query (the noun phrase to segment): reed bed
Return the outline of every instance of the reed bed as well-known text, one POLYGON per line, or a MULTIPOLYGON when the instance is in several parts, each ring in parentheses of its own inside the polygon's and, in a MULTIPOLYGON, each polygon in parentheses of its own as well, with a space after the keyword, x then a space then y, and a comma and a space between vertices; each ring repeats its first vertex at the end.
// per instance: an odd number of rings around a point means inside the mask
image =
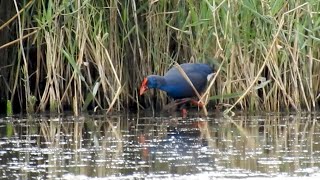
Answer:
POLYGON ((218 72, 210 89, 210 101, 228 107, 227 111, 237 108, 252 111, 263 110, 267 111, 304 110, 312 111, 318 108, 320 94, 320 57, 319 50, 320 4, 318 0, 296 1, 286 1, 282 0, 266 1, 235 0, 199 1, 178 0, 170 1, 161 0, 157 1, 119 1, 115 0, 105 1, 94 0, 78 1, 47 0, 41 1, 15 2, 16 15, 0 28, 11 28, 15 30, 12 41, 0 46, 1 50, 12 47, 16 48, 18 53, 12 53, 10 57, 15 63, 11 66, 10 78, 5 80, 9 88, 0 90, 6 92, 9 102, 26 112, 40 112, 44 111, 59 112, 71 109, 76 115, 82 111, 106 109, 108 112, 129 109, 140 109, 144 107, 162 108, 169 101, 164 93, 158 91, 139 97, 137 91, 143 78, 150 74, 164 74, 174 63, 193 62, 201 62, 213 64, 218 72))

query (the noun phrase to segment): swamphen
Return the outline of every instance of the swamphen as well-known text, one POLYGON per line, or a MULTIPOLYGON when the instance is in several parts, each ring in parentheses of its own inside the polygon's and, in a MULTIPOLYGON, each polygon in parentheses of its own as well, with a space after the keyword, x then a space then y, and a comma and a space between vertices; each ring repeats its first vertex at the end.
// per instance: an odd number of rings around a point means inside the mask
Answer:
MULTIPOLYGON (((164 76, 154 75, 150 75, 145 78, 142 82, 140 89, 140 96, 149 89, 153 88, 162 90, 168 93, 166 94, 176 100, 187 98, 195 97, 196 94, 191 86, 183 76, 177 67, 172 67, 164 76)), ((186 63, 180 65, 182 69, 186 74, 194 86, 196 90, 200 93, 203 91, 206 86, 207 82, 213 73, 213 67, 206 64, 198 63, 186 63)))

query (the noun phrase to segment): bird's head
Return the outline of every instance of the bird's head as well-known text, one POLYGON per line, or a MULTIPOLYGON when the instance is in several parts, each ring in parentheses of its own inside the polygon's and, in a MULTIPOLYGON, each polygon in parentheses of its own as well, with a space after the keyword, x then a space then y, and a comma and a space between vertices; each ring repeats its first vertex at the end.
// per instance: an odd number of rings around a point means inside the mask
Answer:
POLYGON ((155 75, 151 75, 147 77, 143 79, 143 80, 140 87, 140 95, 144 94, 144 92, 151 88, 159 88, 161 86, 163 79, 162 81, 162 77, 155 75))

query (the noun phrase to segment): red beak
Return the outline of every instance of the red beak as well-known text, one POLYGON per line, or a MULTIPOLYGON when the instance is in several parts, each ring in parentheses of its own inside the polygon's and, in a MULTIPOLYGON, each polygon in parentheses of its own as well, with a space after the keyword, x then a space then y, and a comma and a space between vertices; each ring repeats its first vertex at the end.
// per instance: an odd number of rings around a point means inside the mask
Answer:
POLYGON ((140 88, 140 94, 139 92, 140 96, 144 93, 144 92, 148 90, 147 83, 148 79, 147 81, 147 78, 143 78, 145 79, 143 80, 140 88))

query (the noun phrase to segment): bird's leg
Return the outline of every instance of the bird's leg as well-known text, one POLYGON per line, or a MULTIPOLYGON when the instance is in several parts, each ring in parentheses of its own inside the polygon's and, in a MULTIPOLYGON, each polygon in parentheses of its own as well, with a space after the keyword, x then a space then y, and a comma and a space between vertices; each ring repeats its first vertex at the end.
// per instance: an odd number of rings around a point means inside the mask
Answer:
POLYGON ((187 116, 187 110, 185 106, 187 106, 185 105, 193 99, 190 98, 183 98, 185 99, 176 100, 180 102, 177 104, 181 105, 180 108, 182 115, 183 118, 186 118, 187 116))
POLYGON ((204 106, 204 105, 201 101, 197 101, 197 100, 192 99, 191 98, 190 103, 199 107, 199 108, 203 108, 204 106))
POLYGON ((187 112, 186 108, 183 108, 182 110, 181 108, 182 118, 186 118, 187 116, 187 112))
POLYGON ((182 103, 181 104, 180 108, 179 108, 181 111, 183 119, 184 118, 188 117, 187 116, 186 102, 189 102, 187 100, 182 103))
POLYGON ((204 104, 200 101, 190 98, 183 98, 185 99, 176 100, 176 104, 179 105, 181 105, 179 109, 181 110, 182 116, 184 118, 188 117, 187 116, 187 111, 186 107, 185 107, 187 103, 189 103, 198 107, 202 109, 204 106, 204 104))
POLYGON ((162 111, 166 111, 170 112, 172 109, 176 109, 177 105, 175 101, 173 101, 167 104, 163 107, 162 111))
POLYGON ((169 111, 173 109, 174 109, 176 110, 178 106, 181 106, 179 105, 187 103, 190 99, 191 98, 186 98, 182 99, 178 99, 171 102, 163 107, 162 111, 169 111))
MULTIPOLYGON (((181 109, 182 117, 185 118, 186 118, 187 114, 186 104, 190 102, 191 101, 193 100, 190 98, 185 98, 181 99, 177 99, 166 105, 165 106, 162 110, 169 111, 173 109, 177 109, 177 106, 180 111, 181 109)), ((192 101, 196 102, 198 101, 194 100, 192 101)))
POLYGON ((176 104, 177 105, 184 104, 190 101, 192 99, 188 98, 182 98, 184 99, 179 99, 175 100, 176 104))

